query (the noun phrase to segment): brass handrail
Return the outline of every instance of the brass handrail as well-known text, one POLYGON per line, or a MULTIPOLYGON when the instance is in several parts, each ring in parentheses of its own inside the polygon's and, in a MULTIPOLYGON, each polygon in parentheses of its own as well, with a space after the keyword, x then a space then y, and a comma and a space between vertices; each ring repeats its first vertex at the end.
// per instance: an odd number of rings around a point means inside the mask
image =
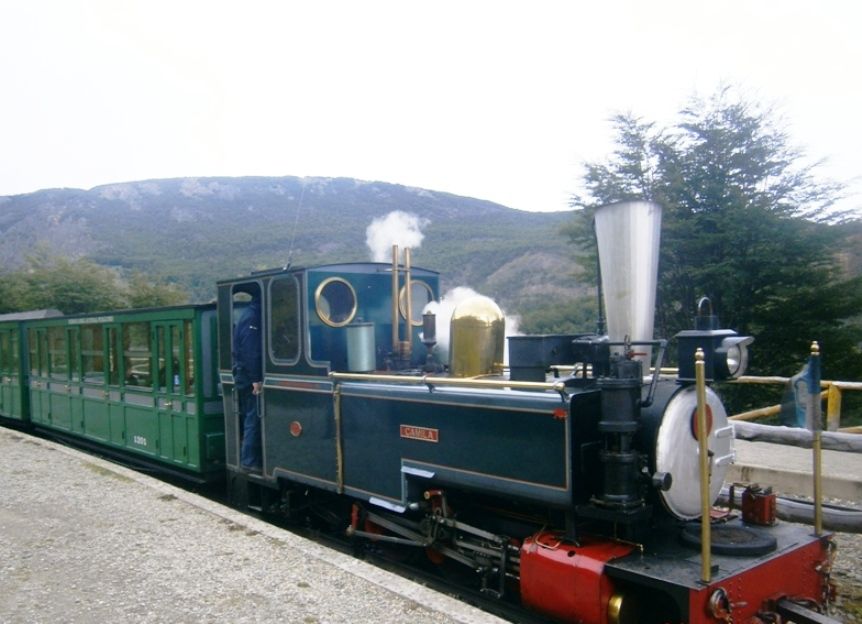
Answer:
POLYGON ((328 375, 334 380, 347 381, 362 381, 426 385, 430 388, 440 386, 505 389, 554 391, 562 394, 565 390, 565 384, 561 382, 537 382, 468 378, 445 377, 426 375, 419 376, 413 375, 380 374, 372 373, 346 373, 332 372, 328 375))

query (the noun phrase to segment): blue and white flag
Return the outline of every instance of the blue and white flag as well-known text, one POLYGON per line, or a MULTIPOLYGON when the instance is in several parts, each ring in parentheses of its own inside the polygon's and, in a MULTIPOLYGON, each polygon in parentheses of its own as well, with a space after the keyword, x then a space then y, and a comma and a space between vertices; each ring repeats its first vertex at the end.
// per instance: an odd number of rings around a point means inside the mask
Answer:
POLYGON ((807 415, 810 407, 808 374, 809 368, 807 364, 798 372, 790 378, 782 398, 780 416, 780 424, 787 427, 802 428, 809 428, 807 415))

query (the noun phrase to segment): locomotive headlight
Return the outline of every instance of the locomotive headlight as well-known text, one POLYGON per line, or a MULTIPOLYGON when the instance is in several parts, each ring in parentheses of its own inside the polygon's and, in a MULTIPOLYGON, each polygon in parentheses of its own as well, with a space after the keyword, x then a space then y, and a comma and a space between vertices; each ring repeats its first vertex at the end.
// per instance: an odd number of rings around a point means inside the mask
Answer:
POLYGON ((722 339, 721 346, 715 351, 718 358, 724 357, 724 363, 722 367, 726 370, 727 376, 735 379, 745 374, 748 364, 748 350, 747 345, 753 342, 753 337, 747 336, 736 336, 722 339))
POLYGON ((718 317, 713 314, 712 305, 708 298, 704 297, 698 301, 698 314, 695 320, 695 329, 682 331, 676 335, 678 342, 678 363, 679 369, 678 378, 681 383, 695 383, 695 358, 697 349, 702 349, 704 354, 705 376, 707 381, 717 381, 740 378, 745 372, 748 364, 748 345, 754 341, 754 337, 738 335, 734 330, 720 328, 718 317))
POLYGON ((731 330, 722 329, 712 330, 687 330, 677 334, 679 350, 679 380, 688 383, 693 382, 695 378, 694 366, 696 349, 701 348, 704 353, 706 379, 710 381, 718 381, 737 378, 745 374, 748 364, 748 346, 755 339, 750 336, 740 336, 731 330))
POLYGON ((743 354, 743 351, 738 344, 729 347, 727 353, 727 364, 730 374, 735 378, 742 374, 747 363, 747 348, 743 354))

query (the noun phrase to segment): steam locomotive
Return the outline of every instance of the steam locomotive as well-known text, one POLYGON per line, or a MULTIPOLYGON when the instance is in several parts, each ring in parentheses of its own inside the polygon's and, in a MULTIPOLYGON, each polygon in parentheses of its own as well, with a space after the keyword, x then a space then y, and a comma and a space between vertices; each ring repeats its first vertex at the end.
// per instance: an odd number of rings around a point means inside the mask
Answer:
POLYGON ((722 328, 705 304, 693 329, 678 334, 680 371, 673 379, 660 375, 666 341, 652 339, 661 209, 650 202, 628 202, 599 208, 595 218, 607 333, 509 337, 509 366, 504 368, 504 316, 493 301, 479 296, 462 301, 451 314, 448 345, 437 344, 437 317, 427 311, 440 298, 438 273, 411 266, 409 250, 393 248, 392 263, 355 263, 265 271, 217 283, 217 309, 198 305, 174 311, 185 320, 152 319, 150 338, 139 340, 124 326, 147 322, 143 316, 90 315, 9 325, 5 349, 19 349, 17 362, 31 361, 16 378, 23 392, 16 409, 35 409, 34 423, 160 460, 164 466, 205 479, 225 473, 231 498, 238 505, 327 519, 357 542, 416 553, 436 565, 463 569, 487 595, 520 601, 524 606, 559 621, 601 624, 687 622, 822 622, 833 591, 828 574, 834 549, 830 537, 790 523, 746 523, 737 513, 712 510, 733 459, 733 429, 717 392, 696 382, 698 365, 715 382, 743 374, 750 338, 722 328), (262 432, 263 466, 260 472, 245 471, 239 464, 242 432, 230 358, 234 323, 252 298, 261 301, 264 381, 258 407, 262 432), (65 346, 65 377, 54 378, 50 329, 56 326, 79 347, 65 346), (56 418, 64 394, 82 398, 67 418, 56 418), (93 420, 99 400, 111 404, 96 425, 93 420), (144 405, 158 413, 144 431, 144 405), (89 386, 86 352, 97 375, 89 386), (117 411, 133 398, 136 411, 117 411), (224 433, 212 423, 223 412, 224 433), (79 341, 92 329, 87 348, 79 341))

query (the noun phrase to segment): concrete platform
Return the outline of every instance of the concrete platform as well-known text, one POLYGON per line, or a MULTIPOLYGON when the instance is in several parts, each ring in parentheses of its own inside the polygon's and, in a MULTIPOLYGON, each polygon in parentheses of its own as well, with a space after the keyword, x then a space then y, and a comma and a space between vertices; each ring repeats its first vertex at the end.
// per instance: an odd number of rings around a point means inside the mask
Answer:
POLYGON ((0 427, 0 622, 113 622, 350 623, 363 622, 412 623, 498 623, 502 620, 454 599, 240 513, 141 474, 65 447, 0 427))
MULTIPOLYGON (((813 496, 813 450, 798 447, 736 439, 735 443, 736 461, 728 473, 727 481, 754 482, 772 486, 777 493, 792 496, 813 496)), ((862 454, 842 451, 824 450, 822 454, 823 497, 862 504, 862 454)))

